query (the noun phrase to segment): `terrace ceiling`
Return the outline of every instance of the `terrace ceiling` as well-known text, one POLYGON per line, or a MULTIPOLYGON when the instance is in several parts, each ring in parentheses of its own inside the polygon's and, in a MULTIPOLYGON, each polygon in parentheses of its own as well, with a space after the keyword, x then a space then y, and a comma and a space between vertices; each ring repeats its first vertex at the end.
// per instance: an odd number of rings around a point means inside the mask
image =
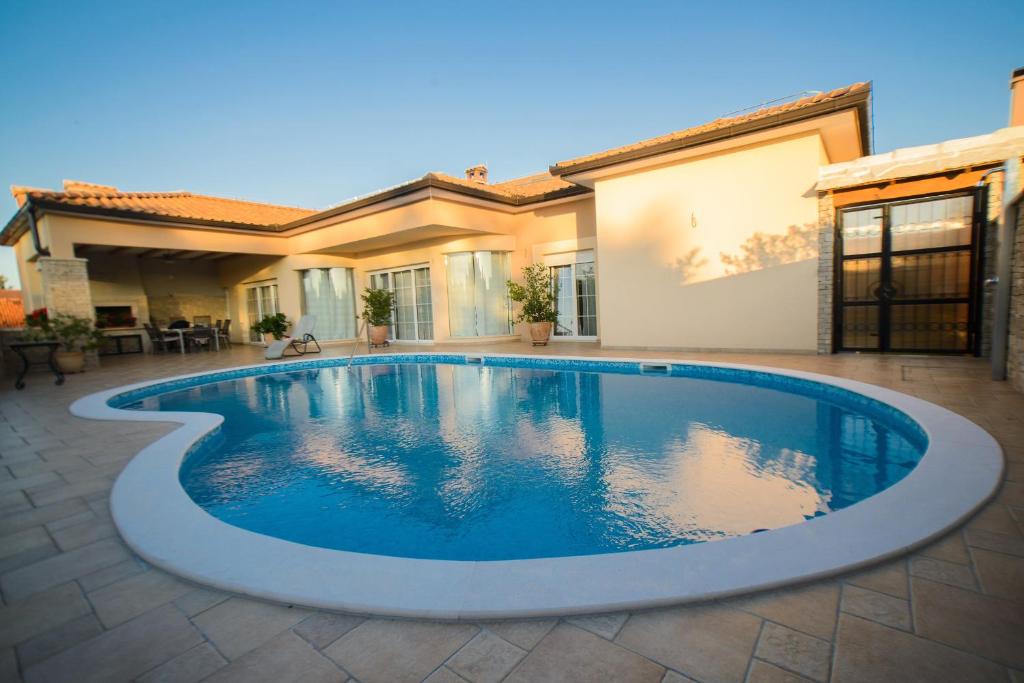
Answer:
POLYGON ((210 261, 220 260, 233 255, 233 252, 226 252, 140 247, 134 247, 86 244, 75 244, 75 255, 80 258, 88 258, 98 255, 121 256, 143 258, 157 258, 165 260, 210 261))

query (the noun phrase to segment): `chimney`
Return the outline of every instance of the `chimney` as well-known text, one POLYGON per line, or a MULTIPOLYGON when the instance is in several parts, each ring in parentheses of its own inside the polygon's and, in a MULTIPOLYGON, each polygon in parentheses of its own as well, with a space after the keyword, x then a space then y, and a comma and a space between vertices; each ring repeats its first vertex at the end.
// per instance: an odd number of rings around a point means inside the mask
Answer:
POLYGON ((1009 126, 1024 126, 1024 66, 1013 71, 1010 82, 1011 100, 1009 126))
POLYGON ((483 184, 487 184, 488 180, 488 170, 486 164, 479 164, 466 169, 465 173, 467 180, 483 184))

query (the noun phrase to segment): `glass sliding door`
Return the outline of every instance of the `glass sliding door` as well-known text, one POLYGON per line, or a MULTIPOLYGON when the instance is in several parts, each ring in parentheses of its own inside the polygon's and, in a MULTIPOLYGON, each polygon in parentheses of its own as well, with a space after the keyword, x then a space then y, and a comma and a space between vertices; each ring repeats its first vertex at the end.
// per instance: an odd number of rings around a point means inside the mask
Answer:
POLYGON ((555 298, 555 306, 557 317, 553 332, 554 336, 575 336, 576 322, 576 306, 573 289, 573 266, 569 265, 551 266, 551 285, 555 298))
POLYGON ((351 268, 322 268, 302 271, 301 275, 303 299, 303 313, 315 315, 317 320, 315 332, 315 336, 322 341, 330 340, 351 339, 356 335, 356 319, 353 275, 351 268))
POLYGON ((429 268, 423 267, 413 270, 415 293, 415 306, 416 338, 422 340, 433 340, 432 307, 432 298, 429 268))
MULTIPOLYGON (((247 310, 250 325, 259 321, 269 315, 279 313, 277 283, 272 284, 262 284, 248 287, 246 292, 247 310)), ((258 343, 263 341, 262 335, 250 329, 249 336, 250 342, 258 343)))
POLYGON ((507 336, 512 333, 509 301, 506 283, 510 275, 510 252, 479 251, 449 254, 445 256, 449 303, 449 317, 451 337, 507 336))
POLYGON ((597 338, 596 287, 593 251, 584 251, 549 256, 546 260, 550 269, 552 291, 555 295, 555 303, 557 319, 554 329, 554 335, 560 337, 578 337, 597 338))
POLYGON ((393 281, 394 289, 394 324, 397 339, 417 339, 415 295, 414 291, 412 271, 407 270, 394 273, 393 281))
POLYGON ((432 304, 429 267, 423 266, 375 273, 370 275, 371 288, 390 290, 394 296, 394 302, 389 329, 389 338, 397 340, 418 341, 433 339, 432 304))
MULTIPOLYGON (((577 312, 577 336, 584 337, 597 337, 597 329, 596 288, 595 270, 593 260, 589 262, 577 262, 575 269, 575 280, 577 312)), ((590 259, 594 258, 591 252, 590 259)))

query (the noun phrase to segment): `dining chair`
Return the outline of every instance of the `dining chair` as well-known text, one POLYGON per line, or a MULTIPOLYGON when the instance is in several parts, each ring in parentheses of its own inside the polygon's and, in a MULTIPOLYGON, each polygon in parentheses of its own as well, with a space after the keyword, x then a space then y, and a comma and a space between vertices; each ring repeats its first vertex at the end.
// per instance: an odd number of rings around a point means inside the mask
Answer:
POLYGON ((227 319, 222 322, 218 321, 217 332, 220 344, 226 344, 229 349, 231 347, 230 334, 230 328, 231 320, 227 319))
POLYGON ((168 335, 163 333, 159 328, 149 324, 143 323, 144 328, 150 340, 154 352, 167 352, 171 344, 178 345, 182 340, 176 335, 168 335))
POLYGON ((216 331, 211 327, 199 325, 193 328, 192 332, 187 337, 191 350, 198 350, 202 349, 209 350, 214 346, 213 342, 216 331))

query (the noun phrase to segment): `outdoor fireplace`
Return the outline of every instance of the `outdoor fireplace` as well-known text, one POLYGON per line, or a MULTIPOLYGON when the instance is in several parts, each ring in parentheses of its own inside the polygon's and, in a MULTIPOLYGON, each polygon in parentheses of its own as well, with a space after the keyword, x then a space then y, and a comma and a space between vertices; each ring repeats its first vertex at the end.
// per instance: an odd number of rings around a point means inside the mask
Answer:
POLYGON ((136 327, 136 318, 133 314, 132 307, 127 305, 120 306, 96 306, 95 310, 96 328, 136 327))

